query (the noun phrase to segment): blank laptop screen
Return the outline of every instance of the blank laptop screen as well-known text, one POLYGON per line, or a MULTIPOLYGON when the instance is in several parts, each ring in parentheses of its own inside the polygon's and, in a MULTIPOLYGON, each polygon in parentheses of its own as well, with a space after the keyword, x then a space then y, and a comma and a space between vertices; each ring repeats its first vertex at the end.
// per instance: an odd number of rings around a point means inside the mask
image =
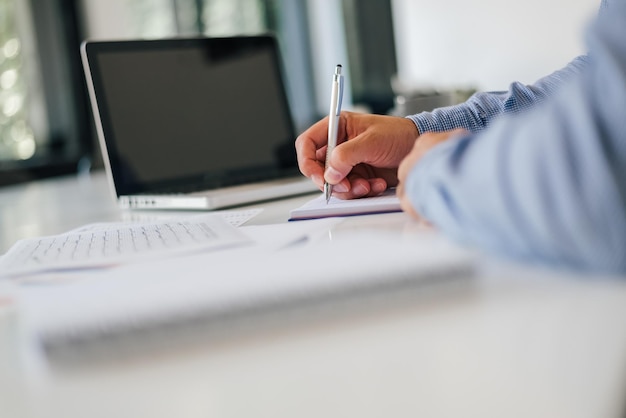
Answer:
POLYGON ((250 37, 186 39, 97 43, 87 44, 87 52, 107 149, 118 195, 167 191, 188 191, 182 187, 213 188, 282 176, 286 172, 295 173, 294 130, 284 90, 275 40, 269 36, 250 37))

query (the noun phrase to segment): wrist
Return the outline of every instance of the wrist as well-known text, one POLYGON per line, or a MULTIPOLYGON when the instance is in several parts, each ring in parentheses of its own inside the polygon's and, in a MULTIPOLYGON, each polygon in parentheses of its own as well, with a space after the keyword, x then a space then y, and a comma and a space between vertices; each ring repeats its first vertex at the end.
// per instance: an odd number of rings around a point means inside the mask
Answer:
POLYGON ((415 120, 407 116, 408 117, 404 117, 405 122, 407 126, 411 126, 414 137, 413 139, 416 139, 423 134, 421 132, 419 127, 415 120))

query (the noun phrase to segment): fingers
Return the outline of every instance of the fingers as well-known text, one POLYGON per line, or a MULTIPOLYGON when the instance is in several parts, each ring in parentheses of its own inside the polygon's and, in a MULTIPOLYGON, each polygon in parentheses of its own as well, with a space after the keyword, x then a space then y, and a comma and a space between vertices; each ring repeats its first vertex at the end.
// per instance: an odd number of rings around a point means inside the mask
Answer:
POLYGON ((297 156, 298 166, 303 175, 309 178, 322 190, 324 181, 324 168, 325 152, 327 140, 328 118, 325 118, 313 125, 299 136, 295 141, 295 145, 297 156))
POLYGON ((382 178, 368 179, 364 178, 358 175, 351 175, 343 181, 349 181, 350 186, 349 190, 343 192, 339 190, 343 182, 333 187, 333 196, 342 199, 351 199, 376 196, 384 192, 388 186, 387 182, 382 178))
POLYGON ((416 210, 406 194, 405 183, 405 179, 402 179, 398 185, 396 189, 396 194, 400 201, 400 205, 403 212, 404 212, 413 218, 419 220, 423 220, 416 210))
POLYGON ((403 210, 413 217, 419 219, 419 216, 406 194, 406 183, 411 171, 427 152, 440 143, 450 140, 450 139, 467 133, 465 129, 454 129, 456 130, 434 133, 427 133, 421 136, 414 146, 410 153, 403 159, 398 168, 398 177, 399 183, 396 192, 401 202, 401 206, 403 210))
POLYGON ((416 219, 420 220, 421 218, 404 192, 404 188, 403 188, 401 183, 396 190, 396 193, 400 201, 401 209, 410 216, 416 219))
POLYGON ((423 134, 418 141, 416 141, 413 148, 405 158, 403 159, 398 168, 398 178, 401 183, 405 182, 411 169, 421 160, 423 156, 438 144, 467 133, 469 133, 463 129, 457 129, 449 131, 423 134))

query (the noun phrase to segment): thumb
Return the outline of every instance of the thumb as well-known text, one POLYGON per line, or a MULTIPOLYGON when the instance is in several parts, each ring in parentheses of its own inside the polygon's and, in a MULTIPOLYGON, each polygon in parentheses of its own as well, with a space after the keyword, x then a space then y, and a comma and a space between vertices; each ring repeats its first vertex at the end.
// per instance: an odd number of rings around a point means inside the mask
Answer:
POLYGON ((331 184, 337 184, 347 176, 355 165, 363 162, 361 156, 359 153, 358 139, 355 138, 351 140, 343 142, 335 147, 328 162, 328 166, 324 174, 324 178, 331 184))
POLYGON ((324 176, 327 181, 332 184, 336 184, 346 177, 352 170, 357 165, 361 163, 371 163, 377 159, 376 157, 381 154, 383 145, 377 141, 368 141, 361 135, 337 145, 333 151, 331 156, 324 176))

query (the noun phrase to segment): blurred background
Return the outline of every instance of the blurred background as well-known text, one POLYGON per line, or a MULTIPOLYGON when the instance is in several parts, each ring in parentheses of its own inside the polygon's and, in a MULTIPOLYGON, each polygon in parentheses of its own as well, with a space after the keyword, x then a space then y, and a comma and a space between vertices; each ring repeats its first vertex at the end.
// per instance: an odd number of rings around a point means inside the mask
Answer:
POLYGON ((179 36, 225 36, 273 32, 279 39, 292 114, 299 132, 326 114, 328 105, 332 73, 336 63, 343 63, 346 73, 345 108, 383 114, 403 115, 459 102, 476 90, 505 90, 512 80, 529 83, 563 66, 575 56, 584 53, 583 30, 596 11, 600 0, 399 0, 0 0, 0 186, 63 174, 87 171, 101 166, 79 54, 80 43, 86 39, 161 38, 179 36))

